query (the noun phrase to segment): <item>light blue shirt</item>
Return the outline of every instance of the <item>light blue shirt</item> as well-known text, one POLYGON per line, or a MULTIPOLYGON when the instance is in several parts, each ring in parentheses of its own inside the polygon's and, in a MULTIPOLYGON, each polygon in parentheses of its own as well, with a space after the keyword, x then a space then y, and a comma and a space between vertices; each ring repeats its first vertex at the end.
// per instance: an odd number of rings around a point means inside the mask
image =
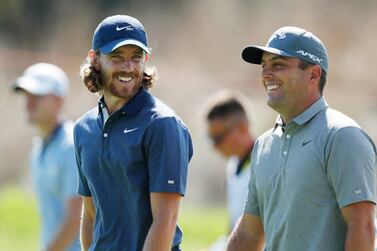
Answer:
MULTIPOLYGON (((65 122, 52 134, 46 142, 43 142, 41 138, 35 138, 33 142, 33 147, 31 153, 31 173, 37 197, 41 221, 41 244, 43 250, 54 238, 61 226, 62 222, 65 218, 65 207, 68 199, 77 196, 77 168, 74 151, 73 138, 73 122, 65 122)), ((68 251, 81 250, 78 236, 68 251)))
POLYGON ((266 250, 273 251, 319 251, 339 251, 344 250, 346 235, 346 225, 340 209, 350 204, 362 201, 369 201, 376 204, 376 154, 375 147, 372 141, 356 122, 343 114, 328 107, 325 99, 321 98, 301 114, 285 125, 278 121, 276 126, 257 139, 252 154, 252 164, 248 198, 245 209, 246 213, 260 216, 262 221, 266 237, 266 250))
POLYGON ((227 185, 227 205, 229 218, 232 230, 235 227, 240 217, 242 216, 245 203, 247 196, 248 187, 250 174, 250 170, 249 166, 250 164, 250 160, 246 161, 243 165, 242 171, 238 174, 235 174, 240 161, 238 157, 234 156, 229 159, 226 167, 227 171, 227 177, 226 181, 227 185))

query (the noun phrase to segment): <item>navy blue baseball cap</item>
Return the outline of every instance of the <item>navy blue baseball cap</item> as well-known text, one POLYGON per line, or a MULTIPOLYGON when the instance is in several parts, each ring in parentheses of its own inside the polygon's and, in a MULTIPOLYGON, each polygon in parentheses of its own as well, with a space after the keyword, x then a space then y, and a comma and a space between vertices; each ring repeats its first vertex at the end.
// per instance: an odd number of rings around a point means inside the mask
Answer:
POLYGON ((102 54, 107 54, 120 47, 124 45, 135 45, 143 49, 146 53, 150 54, 150 50, 147 44, 147 35, 143 26, 137 19, 130 16, 124 15, 115 15, 106 18, 98 25, 94 33, 92 42, 92 46, 93 50, 99 50, 102 54))
POLYGON ((328 56, 324 45, 315 35, 310 32, 298 27, 287 26, 279 29, 273 33, 265 46, 260 46, 252 45, 243 49, 242 54, 242 58, 247 62, 255 64, 261 64, 263 52, 268 52, 270 53, 288 57, 294 57, 313 64, 318 64, 326 73, 328 70, 328 56))

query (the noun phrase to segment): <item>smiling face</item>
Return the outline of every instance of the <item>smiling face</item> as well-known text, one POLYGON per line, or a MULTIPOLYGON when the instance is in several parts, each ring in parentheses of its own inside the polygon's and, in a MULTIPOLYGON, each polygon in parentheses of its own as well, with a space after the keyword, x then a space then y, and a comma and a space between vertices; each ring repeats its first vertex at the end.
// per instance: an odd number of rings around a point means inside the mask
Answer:
POLYGON ((100 54, 99 61, 102 83, 104 87, 103 92, 107 108, 111 111, 122 106, 134 97, 141 85, 143 77, 145 58, 145 52, 140 47, 133 45, 126 45, 121 47, 108 54, 100 54))
POLYGON ((285 122, 289 122, 293 118, 301 113, 320 97, 318 89, 318 83, 319 79, 316 72, 318 70, 313 68, 314 67, 318 68, 318 66, 309 67, 305 69, 300 69, 300 60, 292 57, 284 57, 266 52, 263 53, 261 64, 262 66, 262 83, 266 90, 268 97, 267 102, 269 106, 279 113, 283 118, 285 122))

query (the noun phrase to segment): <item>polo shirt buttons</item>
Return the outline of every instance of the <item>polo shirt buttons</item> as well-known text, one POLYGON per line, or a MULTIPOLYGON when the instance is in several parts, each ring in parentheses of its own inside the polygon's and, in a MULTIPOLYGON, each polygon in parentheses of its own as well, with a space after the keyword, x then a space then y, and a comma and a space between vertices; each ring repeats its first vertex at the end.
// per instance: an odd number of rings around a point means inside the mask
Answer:
POLYGON ((105 133, 102 135, 106 138, 109 136, 107 135, 109 134, 105 133))
POLYGON ((291 137, 290 133, 289 135, 288 133, 286 136, 287 139, 290 139, 291 137))
POLYGON ((124 115, 127 113, 123 111, 121 114, 124 115))
POLYGON ((283 151, 283 155, 287 155, 287 151, 283 151))

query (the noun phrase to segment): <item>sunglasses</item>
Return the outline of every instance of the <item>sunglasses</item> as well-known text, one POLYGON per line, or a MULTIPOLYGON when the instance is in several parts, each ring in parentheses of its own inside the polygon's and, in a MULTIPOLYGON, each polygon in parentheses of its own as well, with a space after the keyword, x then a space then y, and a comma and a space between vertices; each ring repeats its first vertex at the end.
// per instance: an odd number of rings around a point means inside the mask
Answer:
POLYGON ((237 123, 232 124, 234 125, 229 126, 222 132, 217 134, 211 135, 209 135, 209 137, 214 145, 218 145, 222 143, 227 136, 234 130, 237 125, 237 123))

